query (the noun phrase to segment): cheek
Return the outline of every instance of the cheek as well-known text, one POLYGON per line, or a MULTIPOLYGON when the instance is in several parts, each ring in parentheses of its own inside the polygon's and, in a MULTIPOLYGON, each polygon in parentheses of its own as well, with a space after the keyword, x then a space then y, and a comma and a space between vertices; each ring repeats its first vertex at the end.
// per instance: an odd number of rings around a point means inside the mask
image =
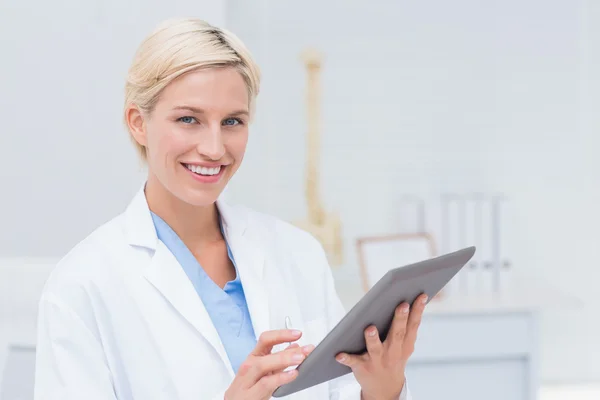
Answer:
POLYGON ((236 162, 241 162, 244 156, 246 150, 248 139, 248 132, 244 132, 235 135, 230 139, 227 145, 229 152, 236 162))
POLYGON ((185 136, 175 127, 168 123, 153 125, 152 128, 148 130, 148 144, 150 152, 155 155, 155 158, 162 159, 171 157, 175 157, 186 151, 189 147, 185 140, 185 136))

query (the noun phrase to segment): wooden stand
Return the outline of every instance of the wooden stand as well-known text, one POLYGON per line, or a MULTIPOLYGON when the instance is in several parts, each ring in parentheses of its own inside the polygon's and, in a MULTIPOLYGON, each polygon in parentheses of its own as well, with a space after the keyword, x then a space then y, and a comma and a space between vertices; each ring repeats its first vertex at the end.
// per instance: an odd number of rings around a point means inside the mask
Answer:
POLYGON ((307 90, 306 94, 307 108, 307 149, 305 194, 307 203, 308 213, 308 219, 295 222, 296 226, 312 234, 322 245, 328 257, 330 265, 338 266, 343 263, 341 230, 340 218, 335 214, 326 212, 322 204, 319 194, 319 151, 320 147, 319 138, 320 132, 319 125, 319 78, 322 60, 320 54, 313 50, 308 50, 303 53, 303 58, 307 71, 307 90))

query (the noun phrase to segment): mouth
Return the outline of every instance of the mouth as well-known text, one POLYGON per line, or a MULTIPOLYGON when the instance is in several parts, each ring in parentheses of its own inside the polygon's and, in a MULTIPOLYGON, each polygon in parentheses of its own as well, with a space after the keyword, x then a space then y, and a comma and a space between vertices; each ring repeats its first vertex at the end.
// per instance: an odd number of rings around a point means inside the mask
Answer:
POLYGON ((225 166, 209 167, 205 167, 196 165, 186 164, 181 164, 185 167, 190 171, 198 175, 203 176, 215 176, 219 174, 224 167, 225 166))
POLYGON ((226 165, 219 165, 212 167, 208 167, 204 166, 181 163, 182 166, 190 173, 193 178, 202 183, 214 183, 219 182, 224 172, 227 167, 226 165))

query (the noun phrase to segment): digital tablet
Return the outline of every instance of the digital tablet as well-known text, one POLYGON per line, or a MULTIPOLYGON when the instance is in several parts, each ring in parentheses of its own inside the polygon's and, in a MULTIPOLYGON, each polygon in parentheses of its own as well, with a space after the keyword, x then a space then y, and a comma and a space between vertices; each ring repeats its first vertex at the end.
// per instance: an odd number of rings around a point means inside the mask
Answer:
POLYGON ((341 352, 352 354, 360 354, 366 351, 364 331, 369 325, 375 325, 380 333, 380 337, 383 341, 390 327, 396 307, 405 301, 412 304, 420 294, 425 293, 431 299, 468 263, 475 253, 475 247, 470 247, 458 251, 388 271, 338 323, 297 368, 299 374, 295 380, 278 388, 272 397, 283 397, 344 375, 352 372, 350 368, 339 363, 334 358, 341 352))

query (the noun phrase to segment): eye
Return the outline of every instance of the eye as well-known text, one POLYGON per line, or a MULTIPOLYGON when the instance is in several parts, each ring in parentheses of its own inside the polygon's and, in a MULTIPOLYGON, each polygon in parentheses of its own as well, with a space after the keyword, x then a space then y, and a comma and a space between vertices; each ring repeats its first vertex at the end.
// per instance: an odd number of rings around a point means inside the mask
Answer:
POLYGON ((235 126, 239 124, 242 124, 243 122, 241 119, 237 118, 228 118, 223 121, 223 125, 228 126, 235 126))
POLYGON ((195 118, 190 116, 185 116, 177 119, 177 121, 181 122, 185 124, 191 124, 197 122, 195 118))

